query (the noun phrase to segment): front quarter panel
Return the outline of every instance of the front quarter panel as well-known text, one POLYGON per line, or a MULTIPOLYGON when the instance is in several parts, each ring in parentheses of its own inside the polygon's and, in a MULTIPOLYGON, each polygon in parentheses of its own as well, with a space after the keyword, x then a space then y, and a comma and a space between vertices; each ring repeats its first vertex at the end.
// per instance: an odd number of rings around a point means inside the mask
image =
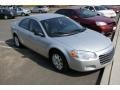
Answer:
POLYGON ((70 63, 70 57, 69 52, 73 50, 74 49, 70 47, 66 45, 65 45, 58 43, 60 44, 54 43, 56 44, 51 44, 48 49, 48 55, 49 57, 49 53, 50 49, 54 48, 57 49, 63 53, 69 65, 70 63))

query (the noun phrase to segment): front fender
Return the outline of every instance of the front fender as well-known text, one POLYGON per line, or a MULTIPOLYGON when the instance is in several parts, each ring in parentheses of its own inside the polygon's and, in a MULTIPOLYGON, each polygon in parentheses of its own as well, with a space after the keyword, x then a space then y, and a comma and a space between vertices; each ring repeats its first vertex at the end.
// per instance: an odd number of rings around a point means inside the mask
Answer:
MULTIPOLYGON (((57 49, 63 53, 69 65, 70 60, 69 53, 70 50, 69 49, 59 45, 60 46, 56 45, 51 45, 48 50, 49 51, 53 48, 57 49)), ((49 57, 49 53, 48 51, 48 55, 49 57)))

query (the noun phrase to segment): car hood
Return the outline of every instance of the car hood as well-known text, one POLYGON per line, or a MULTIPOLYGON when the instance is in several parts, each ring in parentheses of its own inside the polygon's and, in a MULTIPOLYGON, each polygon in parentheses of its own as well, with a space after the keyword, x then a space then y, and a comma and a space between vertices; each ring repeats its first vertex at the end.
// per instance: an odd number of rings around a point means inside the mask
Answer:
POLYGON ((115 21, 111 18, 109 18, 102 16, 94 16, 96 17, 91 17, 86 19, 91 20, 97 22, 102 22, 111 23, 115 21))
POLYGON ((87 30, 83 32, 81 32, 81 33, 69 36, 60 37, 54 38, 56 43, 57 42, 64 44, 62 45, 65 45, 65 47, 69 47, 76 50, 82 50, 96 52, 104 49, 108 47, 112 44, 109 38, 108 38, 97 32, 91 30, 87 30))
POLYGON ((107 14, 116 13, 112 10, 99 10, 101 11, 97 11, 104 14, 107 14))

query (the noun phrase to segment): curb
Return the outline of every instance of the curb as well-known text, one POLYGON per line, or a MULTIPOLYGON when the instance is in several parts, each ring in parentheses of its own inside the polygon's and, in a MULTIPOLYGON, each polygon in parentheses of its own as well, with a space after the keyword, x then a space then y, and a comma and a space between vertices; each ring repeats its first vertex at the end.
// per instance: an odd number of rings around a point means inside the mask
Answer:
MULTIPOLYGON (((114 63, 114 57, 113 57, 113 62, 112 62, 109 65, 105 67, 104 71, 101 79, 100 85, 109 85, 110 84, 111 72, 112 72, 113 63, 114 63)), ((113 44, 115 48, 115 53, 116 53, 116 45, 117 45, 117 40, 118 40, 119 30, 120 29, 120 19, 118 20, 117 28, 114 36, 114 35, 113 44)), ((119 15, 119 18, 120 18, 120 15, 119 15)), ((115 55, 114 55, 115 56, 115 55)))

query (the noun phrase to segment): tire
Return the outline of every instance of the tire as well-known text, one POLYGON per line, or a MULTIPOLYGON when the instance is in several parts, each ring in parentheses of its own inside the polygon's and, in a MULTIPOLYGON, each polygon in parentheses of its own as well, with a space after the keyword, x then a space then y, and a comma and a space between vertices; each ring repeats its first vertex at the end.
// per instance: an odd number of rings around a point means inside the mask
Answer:
POLYGON ((25 16, 25 13, 21 13, 21 16, 25 16))
POLYGON ((42 13, 41 9, 40 11, 39 9, 39 13, 42 13))
POLYGON ((26 14, 26 16, 31 16, 28 14, 26 14))
POLYGON ((22 44, 21 44, 19 39, 17 35, 14 35, 13 38, 15 46, 19 48, 22 47, 22 44))
POLYGON ((65 57, 61 52, 56 50, 56 51, 51 52, 50 57, 51 62, 53 66, 57 71, 62 72, 60 73, 66 72, 70 69, 69 68, 67 61, 65 57), (55 57, 56 57, 56 58, 55 59, 55 57), (57 58, 58 58, 58 59, 57 60, 57 58))
POLYGON ((15 19, 15 16, 13 16, 12 19, 15 19))
POLYGON ((5 14, 4 19, 7 20, 8 18, 7 14, 6 16, 5 14))

